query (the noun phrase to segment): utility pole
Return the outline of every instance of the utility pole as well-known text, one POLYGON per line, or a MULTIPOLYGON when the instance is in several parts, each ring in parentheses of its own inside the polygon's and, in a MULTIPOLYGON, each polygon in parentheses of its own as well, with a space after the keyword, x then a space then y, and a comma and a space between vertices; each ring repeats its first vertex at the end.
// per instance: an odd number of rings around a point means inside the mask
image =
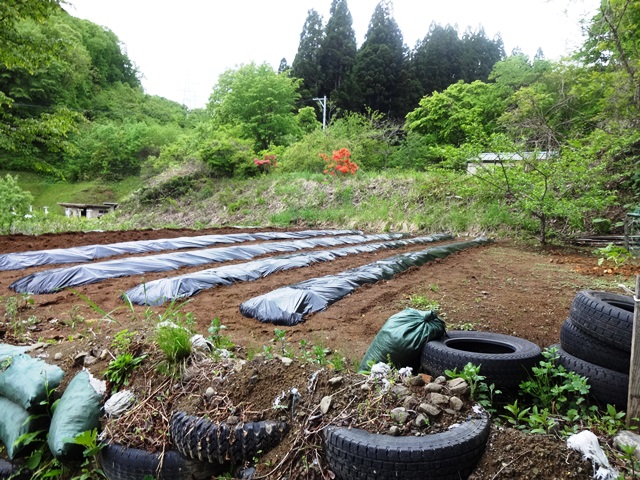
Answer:
POLYGON ((318 102, 323 109, 323 117, 322 128, 324 132, 326 128, 326 109, 327 99, 326 95, 321 98, 320 97, 314 98, 312 99, 318 102))

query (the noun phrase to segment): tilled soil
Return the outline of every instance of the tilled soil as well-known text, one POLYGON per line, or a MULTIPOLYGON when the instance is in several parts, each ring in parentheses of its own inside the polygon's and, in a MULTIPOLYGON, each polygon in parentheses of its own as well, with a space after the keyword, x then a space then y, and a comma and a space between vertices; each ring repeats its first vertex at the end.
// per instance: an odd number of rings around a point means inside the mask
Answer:
MULTIPOLYGON (((403 252, 420 250, 430 245, 352 256, 302 269, 280 272, 260 280, 207 290, 189 300, 181 310, 193 314, 195 331, 207 337, 211 321, 217 317, 226 328, 223 332, 236 346, 234 356, 248 360, 257 352, 268 352, 231 373, 232 366, 218 366, 192 371, 193 381, 174 381, 155 372, 159 353, 150 348, 154 322, 165 314, 167 307, 126 307, 119 294, 143 282, 207 268, 199 267, 109 280, 55 293, 24 298, 8 289, 10 283, 30 273, 55 266, 0 272, 0 313, 5 322, 0 324, 0 342, 22 344, 40 341, 49 344, 40 355, 64 368, 69 379, 81 367, 87 352, 96 359, 88 369, 100 379, 113 353, 113 336, 124 329, 137 333, 135 339, 150 359, 133 377, 132 386, 141 396, 154 394, 159 400, 143 400, 138 412, 146 411, 150 416, 133 417, 117 426, 104 423, 113 439, 154 450, 166 443, 166 426, 172 411, 183 410, 188 413, 237 417, 239 421, 277 417, 279 410, 272 407, 276 397, 295 388, 303 395, 299 410, 308 416, 293 419, 310 431, 318 433, 322 425, 305 423, 315 416, 321 396, 334 395, 333 413, 349 416, 350 409, 364 401, 356 385, 363 382, 362 376, 332 371, 323 356, 356 366, 385 320, 410 304, 410 297, 424 297, 437 302, 449 329, 467 328, 519 336, 544 347, 558 342, 558 334, 577 290, 591 288, 615 289, 615 284, 639 272, 637 268, 616 269, 597 265, 597 258, 587 250, 564 248, 537 248, 499 240, 491 245, 473 248, 408 271, 392 279, 364 287, 297 326, 286 328, 286 341, 274 340, 274 326, 243 317, 239 312, 239 303, 271 290, 314 277, 331 274, 403 252), (305 351, 308 357, 288 366, 269 356, 291 350, 299 359, 305 351), (311 375, 322 368, 314 393, 307 390, 311 375), (327 381, 334 376, 344 376, 338 388, 327 381), (216 395, 205 397, 206 388, 212 387, 216 395), (344 396, 335 395, 343 387, 344 396)), ((557 438, 494 428, 487 449, 473 478, 529 478, 533 479, 590 478, 593 470, 557 438)), ((255 231, 250 229, 213 229, 75 233, 35 236, 0 236, 0 253, 184 236, 255 231)), ((282 444, 259 460, 258 473, 277 479, 287 465, 289 478, 324 478, 322 458, 304 471, 292 464, 290 452, 301 446, 301 435, 291 428, 282 444)), ((369 427, 383 432, 389 425, 371 413, 351 421, 355 423, 372 419, 369 427)), ((310 441, 321 442, 320 437, 312 436, 310 441)))

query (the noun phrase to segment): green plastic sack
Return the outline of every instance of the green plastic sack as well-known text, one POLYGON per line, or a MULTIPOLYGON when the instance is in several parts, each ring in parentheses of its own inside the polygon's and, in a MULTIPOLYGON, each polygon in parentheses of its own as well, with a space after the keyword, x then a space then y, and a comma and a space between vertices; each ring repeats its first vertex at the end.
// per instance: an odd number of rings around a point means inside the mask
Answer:
POLYGON ((411 308, 407 308, 389 318, 373 340, 360 364, 359 371, 365 371, 370 369, 369 362, 377 363, 390 361, 396 368, 411 367, 416 371, 420 366, 420 360, 421 350, 425 342, 442 337, 445 332, 445 323, 432 311, 422 311, 411 308))
POLYGON ((103 397, 106 389, 104 382, 96 380, 88 371, 83 370, 72 379, 64 392, 53 413, 48 438, 48 445, 53 455, 57 458, 70 458, 82 456, 82 447, 72 441, 81 433, 98 427, 101 407, 103 403, 103 397))
POLYGON ((43 401, 47 400, 47 392, 56 389, 60 384, 65 372, 57 366, 48 364, 39 359, 35 359, 25 354, 14 355, 8 368, 0 373, 0 394, 31 412, 38 409, 43 401))
POLYGON ((29 349, 29 347, 23 346, 17 346, 6 344, 0 344, 0 362, 11 358, 16 355, 24 353, 29 349))
POLYGON ((19 437, 36 429, 39 424, 25 409, 8 399, 0 396, 0 440, 4 443, 9 459, 13 459, 14 457, 25 445, 16 443, 19 437))

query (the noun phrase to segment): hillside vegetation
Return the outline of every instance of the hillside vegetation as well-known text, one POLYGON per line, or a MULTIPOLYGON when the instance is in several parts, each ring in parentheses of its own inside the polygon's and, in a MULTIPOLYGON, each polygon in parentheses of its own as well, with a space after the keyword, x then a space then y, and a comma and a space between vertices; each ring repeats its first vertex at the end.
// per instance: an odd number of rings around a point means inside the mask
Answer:
POLYGON ((364 43, 358 49, 346 0, 334 0, 327 22, 311 9, 303 26, 298 52, 290 68, 284 58, 277 72, 267 64, 240 65, 221 74, 205 109, 192 110, 166 99, 144 94, 137 70, 125 53, 115 33, 64 12, 58 0, 0 3, 0 116, 0 162, 13 173, 0 178, 0 231, 33 233, 69 229, 163 226, 263 225, 352 226, 367 229, 442 230, 534 235, 543 243, 585 232, 606 232, 619 230, 625 212, 638 206, 640 185, 640 128, 639 36, 640 6, 629 0, 605 0, 587 26, 585 42, 570 58, 550 62, 540 51, 533 60, 517 50, 506 56, 500 38, 488 39, 481 28, 459 34, 456 28, 434 24, 414 49, 407 48, 393 16, 391 1, 383 0, 374 11, 364 43), (116 201, 122 204, 117 214, 92 222, 62 218, 58 208, 45 218, 39 207, 63 201, 88 202, 116 201), (492 152, 492 164, 470 176, 466 164, 478 162, 483 152, 492 152), (322 113, 311 99, 327 95, 327 128, 321 128, 322 113))

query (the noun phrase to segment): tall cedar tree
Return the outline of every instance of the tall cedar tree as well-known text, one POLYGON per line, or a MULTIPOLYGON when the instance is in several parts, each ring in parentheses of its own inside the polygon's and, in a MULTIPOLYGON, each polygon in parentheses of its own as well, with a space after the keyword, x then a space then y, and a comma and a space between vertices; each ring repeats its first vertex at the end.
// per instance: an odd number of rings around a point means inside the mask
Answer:
POLYGON ((302 79, 302 99, 307 100, 319 95, 319 86, 321 79, 321 69, 319 61, 319 54, 324 35, 322 22, 322 18, 315 9, 310 9, 301 34, 298 50, 291 67, 291 75, 298 78, 302 79))
POLYGON ((319 62, 321 69, 321 75, 319 95, 326 95, 336 102, 336 107, 345 108, 336 98, 335 92, 339 89, 349 73, 355 61, 357 50, 355 34, 352 24, 352 18, 346 0, 333 0, 330 11, 330 17, 325 28, 325 35, 320 47, 319 62))
POLYGON ((432 23, 428 33, 422 41, 418 42, 413 53, 413 69, 420 88, 420 97, 430 94, 436 91, 443 91, 450 85, 455 83, 463 78, 462 55, 463 50, 461 41, 455 28, 449 25, 445 27, 432 23))
POLYGON ((375 7, 364 42, 357 53, 355 63, 346 86, 351 109, 355 111, 363 112, 367 106, 383 113, 393 118, 401 118, 407 113, 403 104, 405 84, 405 51, 402 34, 392 15, 392 6, 390 0, 383 0, 375 7))
POLYGON ((462 70, 463 80, 468 83, 478 80, 487 82, 495 64, 505 58, 504 46, 501 37, 498 35, 495 40, 487 38, 484 30, 481 26, 475 33, 468 28, 463 35, 462 40, 463 49, 462 66, 462 70))

